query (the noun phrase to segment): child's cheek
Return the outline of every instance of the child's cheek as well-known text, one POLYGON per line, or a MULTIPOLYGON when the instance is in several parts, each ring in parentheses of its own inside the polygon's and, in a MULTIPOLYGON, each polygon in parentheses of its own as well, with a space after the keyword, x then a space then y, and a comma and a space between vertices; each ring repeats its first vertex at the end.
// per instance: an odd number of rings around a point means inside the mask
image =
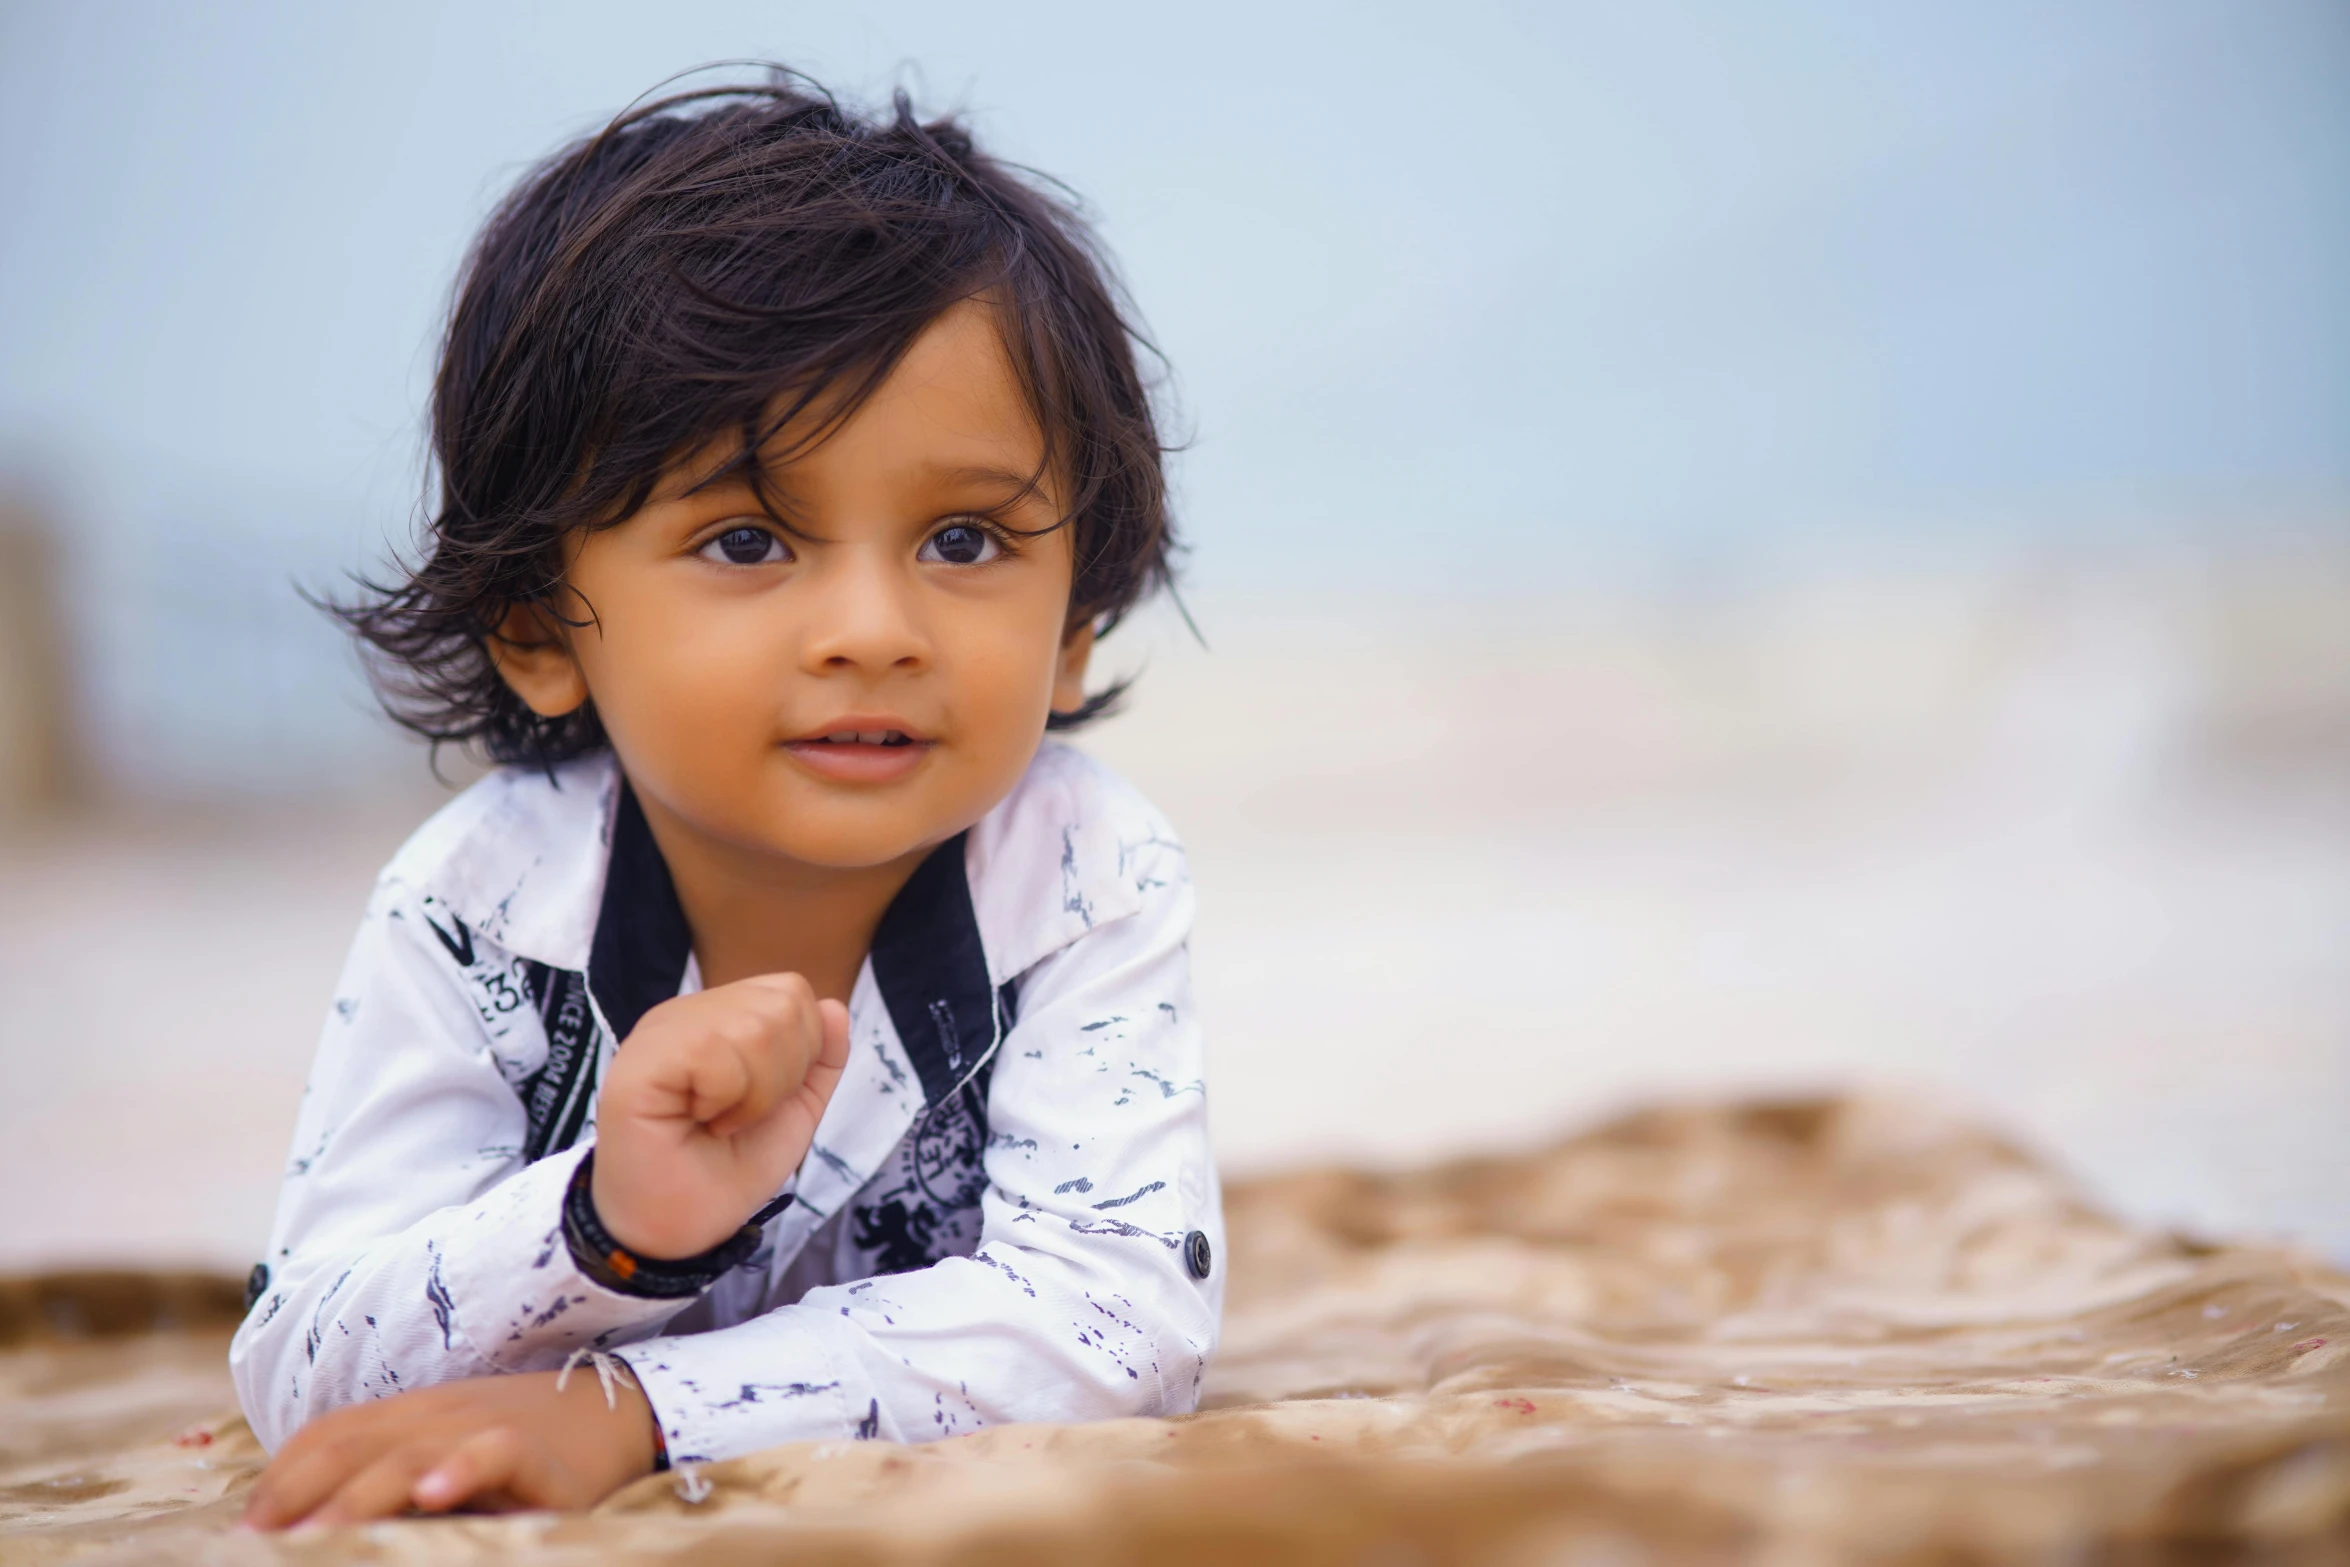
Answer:
POLYGON ((1028 616, 1015 623, 989 627, 991 634, 983 639, 975 638, 957 681, 959 703, 965 707, 976 750, 984 752, 991 770, 1010 768, 1012 781, 1024 770, 1043 732, 1051 701, 1058 644, 1031 622, 1038 617, 1028 616))
POLYGON ((626 771, 675 799, 704 796, 708 806, 751 786, 777 740, 782 687, 790 672, 776 664, 781 652, 755 616, 623 601, 605 616, 605 631, 587 673, 603 720, 626 771))

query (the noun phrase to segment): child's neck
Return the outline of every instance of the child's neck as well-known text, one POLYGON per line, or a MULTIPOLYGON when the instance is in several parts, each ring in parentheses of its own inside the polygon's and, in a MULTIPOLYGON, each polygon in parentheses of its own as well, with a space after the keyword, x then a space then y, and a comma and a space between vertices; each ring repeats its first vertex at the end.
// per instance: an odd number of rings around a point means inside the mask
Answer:
POLYGON ((763 974, 794 971, 807 979, 819 997, 847 1002, 885 910, 929 852, 927 848, 880 866, 843 869, 745 853, 739 845, 714 841, 640 794, 648 824, 666 862, 687 923, 703 987, 710 988, 763 974))

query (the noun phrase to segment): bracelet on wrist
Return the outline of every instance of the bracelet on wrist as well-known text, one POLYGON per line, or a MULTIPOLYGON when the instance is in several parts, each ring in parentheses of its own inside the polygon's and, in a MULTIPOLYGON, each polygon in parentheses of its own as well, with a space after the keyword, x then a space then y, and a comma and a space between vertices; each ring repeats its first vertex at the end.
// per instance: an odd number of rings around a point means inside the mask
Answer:
POLYGON ((618 1242, 604 1226, 594 1206, 592 1191, 593 1148, 578 1165, 567 1189, 562 1212, 562 1233, 574 1261, 583 1273, 611 1291, 642 1298, 683 1299, 699 1295, 756 1251, 762 1231, 748 1224, 717 1246, 679 1260, 641 1257, 618 1242))

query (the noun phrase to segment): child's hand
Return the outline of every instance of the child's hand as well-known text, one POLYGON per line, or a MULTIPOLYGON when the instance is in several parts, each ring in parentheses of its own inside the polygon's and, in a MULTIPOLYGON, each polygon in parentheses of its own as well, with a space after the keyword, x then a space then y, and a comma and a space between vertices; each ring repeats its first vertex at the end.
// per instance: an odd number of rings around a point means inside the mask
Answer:
POLYGON ((647 1012, 616 1054, 599 1102, 591 1192, 600 1221, 616 1240, 640 1257, 674 1259, 695 1255, 724 1241, 770 1198, 805 1157, 822 1114, 848 1061, 848 1013, 837 1001, 818 1001, 807 981, 795 973, 756 977, 664 1002, 647 1012))
POLYGON ((303 1426, 265 1469, 242 1516, 246 1526, 263 1529, 357 1523, 410 1510, 585 1508, 653 1468, 656 1449, 651 1408, 628 1375, 614 1377, 610 1407, 595 1375, 572 1374, 568 1387, 558 1391, 556 1372, 483 1376, 338 1409, 303 1426))

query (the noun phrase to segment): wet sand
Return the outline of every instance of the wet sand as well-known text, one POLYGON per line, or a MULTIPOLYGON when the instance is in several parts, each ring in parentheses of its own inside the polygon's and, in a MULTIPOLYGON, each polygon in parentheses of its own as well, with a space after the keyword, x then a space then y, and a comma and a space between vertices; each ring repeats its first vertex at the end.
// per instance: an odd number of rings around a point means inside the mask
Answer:
POLYGON ((1179 1420, 995 1429, 928 1447, 806 1443, 629 1487, 590 1516, 400 1522, 291 1542, 225 1533, 260 1457, 229 1402, 218 1325, 92 1338, 93 1326, 223 1309, 200 1281, 79 1281, 0 1293, 14 1345, 0 1356, 0 1562, 269 1561, 1118 1562, 1993 1561, 2350 1559, 2350 1278, 2287 1249, 2199 1244, 2117 1223, 2012 1144, 1918 1106, 1847 1100, 1658 1108, 1536 1154, 1380 1175, 1336 1168, 1235 1185, 1231 1193, 1232 1309, 1203 1414, 1179 1420), (78 1325, 54 1301, 96 1300, 78 1325))

